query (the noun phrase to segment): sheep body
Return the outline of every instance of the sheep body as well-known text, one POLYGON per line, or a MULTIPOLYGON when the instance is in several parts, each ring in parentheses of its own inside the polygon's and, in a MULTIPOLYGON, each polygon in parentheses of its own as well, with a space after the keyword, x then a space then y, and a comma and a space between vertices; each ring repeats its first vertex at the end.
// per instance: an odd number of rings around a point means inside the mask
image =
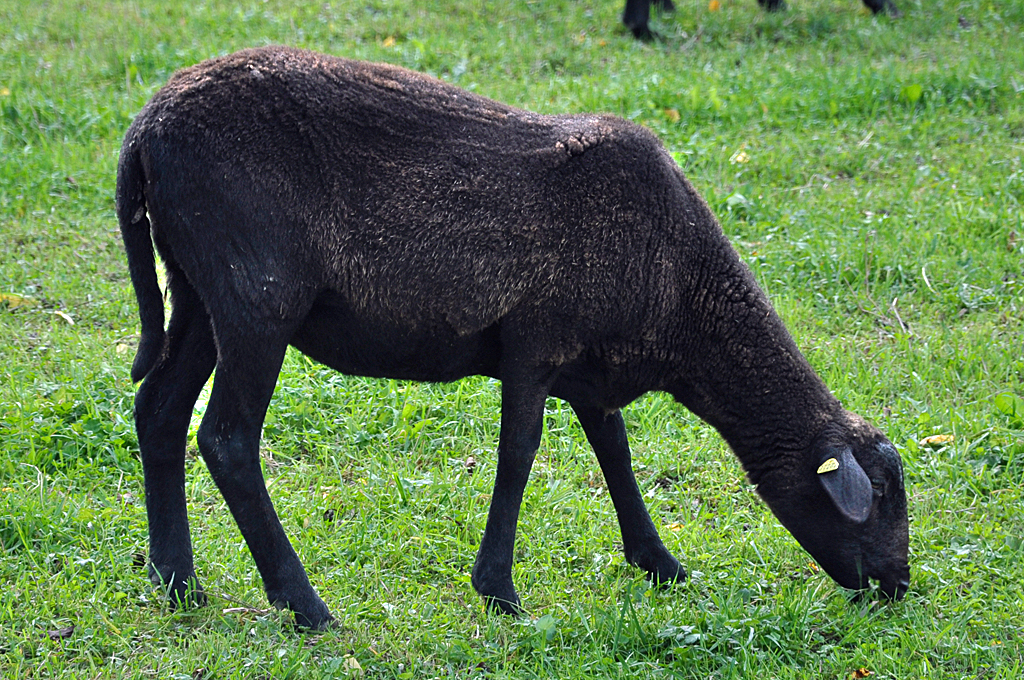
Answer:
POLYGON ((440 382, 480 373, 502 380, 502 418, 493 502, 473 573, 473 584, 491 605, 510 612, 519 608, 511 577, 512 548, 522 493, 539 440, 545 398, 552 395, 569 401, 595 450, 619 517, 627 559, 660 583, 686 576, 658 538, 633 477, 620 408, 651 389, 669 392, 723 433, 772 510, 838 581, 855 588, 879 577, 885 592, 898 595, 906 588, 906 510, 898 458, 881 433, 841 408, 801 355, 705 204, 655 137, 639 126, 609 116, 542 116, 499 104, 413 72, 284 48, 262 48, 229 55, 179 72, 141 111, 126 135, 118 171, 117 208, 143 327, 132 378, 144 379, 136 398, 136 421, 144 466, 151 549, 151 576, 178 601, 203 601, 194 570, 183 493, 184 439, 194 400, 215 366, 218 372, 198 436, 199 447, 252 552, 271 602, 294 609, 298 623, 318 629, 332 618, 312 588, 274 513, 259 469, 258 446, 262 421, 288 344, 343 373, 440 382), (166 267, 173 313, 165 333, 151 240, 166 267), (889 506, 881 507, 864 489, 868 473, 892 481, 889 506), (822 513, 850 539, 839 548, 818 543, 822 513), (812 474, 826 453, 846 462, 827 484, 812 474))

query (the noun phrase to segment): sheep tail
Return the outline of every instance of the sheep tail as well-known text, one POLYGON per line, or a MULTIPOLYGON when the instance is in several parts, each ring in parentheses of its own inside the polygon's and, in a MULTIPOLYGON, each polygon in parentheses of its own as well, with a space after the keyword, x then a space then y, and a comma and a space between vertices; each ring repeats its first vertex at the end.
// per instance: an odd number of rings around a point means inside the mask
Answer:
POLYGON ((128 262, 130 277, 136 294, 141 324, 141 338, 131 370, 131 378, 134 383, 142 380, 154 366, 162 353, 165 342, 163 294, 158 284, 150 222, 147 217, 144 189, 144 173, 139 154, 139 145, 130 133, 122 148, 119 160, 115 193, 116 211, 128 262))

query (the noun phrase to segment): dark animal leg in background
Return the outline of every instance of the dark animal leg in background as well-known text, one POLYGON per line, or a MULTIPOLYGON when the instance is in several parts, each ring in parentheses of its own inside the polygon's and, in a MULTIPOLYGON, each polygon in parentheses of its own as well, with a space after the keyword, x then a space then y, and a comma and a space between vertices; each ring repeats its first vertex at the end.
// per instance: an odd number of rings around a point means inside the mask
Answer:
POLYGON ((622 21, 631 31, 636 39, 651 40, 659 37, 649 29, 650 6, 653 4, 661 10, 667 12, 676 10, 672 0, 626 0, 622 21))
POLYGON ((675 11, 675 6, 672 0, 651 0, 651 5, 655 7, 660 11, 670 13, 675 11))
POLYGON ((523 494, 541 437, 544 406, 551 381, 537 371, 529 372, 513 365, 508 371, 502 370, 502 401, 496 478, 486 526, 472 573, 472 585, 484 598, 488 606, 507 614, 520 614, 519 601, 511 576, 513 550, 519 513, 523 494))
POLYGON ((658 584, 669 583, 685 579, 687 573, 663 544, 651 519, 634 476, 624 423, 620 410, 607 415, 603 409, 571 404, 597 457, 603 473, 617 514, 623 541, 625 557, 629 563, 647 571, 652 581, 658 584))
POLYGON ((216 351, 208 317, 202 303, 180 272, 168 266, 169 286, 172 292, 173 310, 169 325, 166 352, 142 383, 135 400, 135 417, 144 474, 150 545, 150 578, 166 592, 173 607, 179 604, 205 604, 205 598, 196 578, 186 508, 184 463, 187 432, 194 404, 215 365, 216 351))
MULTIPOLYGON (((622 20, 638 40, 651 40, 659 37, 656 33, 652 32, 649 27, 650 10, 651 4, 666 12, 674 11, 675 7, 672 0, 626 0, 622 20)), ((893 17, 901 17, 901 13, 895 4, 894 0, 863 0, 864 4, 875 14, 884 12, 893 17)), ((758 4, 768 11, 777 11, 784 10, 787 6, 785 0, 758 0, 758 4)))
MULTIPOLYGON (((864 4, 875 14, 884 12, 893 17, 901 17, 901 13, 893 0, 863 0, 864 4)), ((784 10, 787 6, 784 0, 758 0, 759 5, 768 11, 773 11, 784 10)))
POLYGON ((632 31, 635 38, 643 40, 651 40, 653 36, 648 27, 650 6, 650 0, 627 0, 624 10, 622 22, 632 31))
POLYGON ((901 17, 902 14, 896 5, 892 0, 863 0, 865 5, 875 14, 886 13, 892 17, 897 18, 901 17))
POLYGON ((268 337, 237 329, 227 332, 218 326, 216 330, 221 349, 210 400, 197 437, 200 449, 211 473, 241 531, 262 577, 268 598, 273 605, 292 610, 300 628, 325 629, 333 620, 326 606, 311 586, 305 571, 282 528, 265 485, 259 459, 259 444, 262 425, 287 346, 286 341, 280 337, 268 337))

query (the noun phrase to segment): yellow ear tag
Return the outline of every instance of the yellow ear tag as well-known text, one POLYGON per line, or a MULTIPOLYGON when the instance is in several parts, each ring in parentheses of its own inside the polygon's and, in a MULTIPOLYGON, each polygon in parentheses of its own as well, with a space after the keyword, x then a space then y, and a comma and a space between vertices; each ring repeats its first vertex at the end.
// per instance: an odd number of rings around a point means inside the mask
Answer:
POLYGON ((836 458, 831 458, 822 463, 821 465, 817 470, 818 475, 836 470, 839 468, 839 464, 836 458))

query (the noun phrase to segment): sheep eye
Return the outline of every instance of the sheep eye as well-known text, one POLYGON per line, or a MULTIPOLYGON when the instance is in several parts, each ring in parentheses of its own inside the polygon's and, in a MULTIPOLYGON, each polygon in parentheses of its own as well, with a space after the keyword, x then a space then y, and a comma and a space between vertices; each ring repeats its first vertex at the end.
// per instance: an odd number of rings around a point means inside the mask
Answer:
POLYGON ((885 485, 884 481, 880 480, 872 479, 871 482, 872 489, 875 496, 883 496, 885 492, 885 485))

